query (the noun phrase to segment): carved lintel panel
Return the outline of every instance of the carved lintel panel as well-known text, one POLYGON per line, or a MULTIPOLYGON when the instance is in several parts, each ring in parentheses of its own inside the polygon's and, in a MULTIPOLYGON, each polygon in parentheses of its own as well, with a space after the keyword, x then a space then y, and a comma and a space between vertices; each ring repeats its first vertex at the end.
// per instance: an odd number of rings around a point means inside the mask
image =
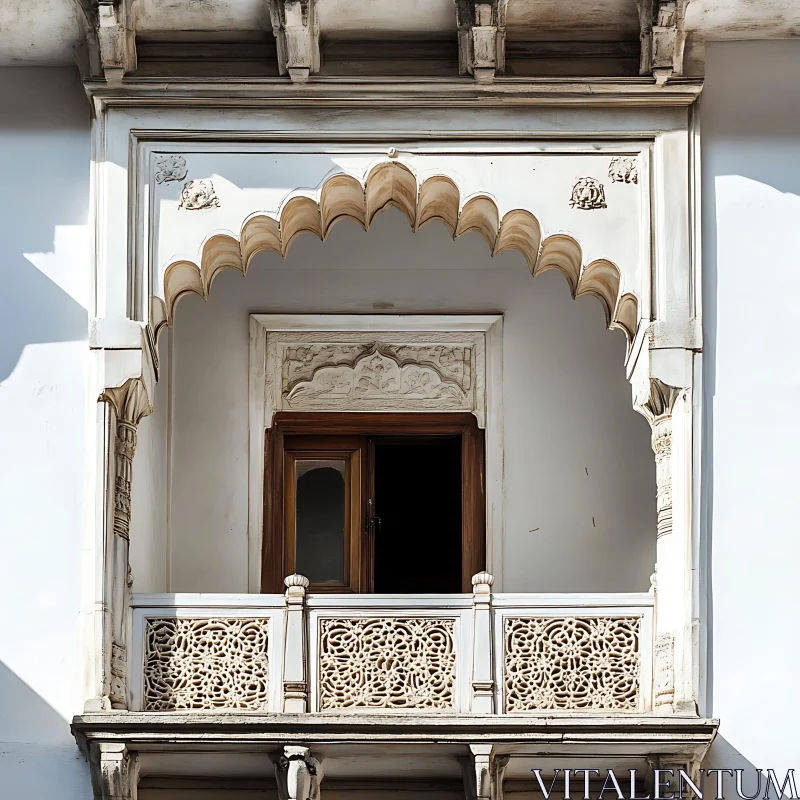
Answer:
POLYGON ((504 656, 505 712, 550 709, 636 709, 639 704, 639 649, 640 617, 600 617, 566 618, 541 617, 537 618, 506 618, 504 628, 505 651, 504 656))
POLYGON ((455 649, 455 620, 428 618, 388 618, 320 619, 319 674, 319 710, 351 708, 430 709, 452 710, 455 705, 456 654, 455 649))
POLYGON ((287 410, 374 411, 482 411, 484 406, 485 341, 483 333, 389 332, 317 332, 303 333, 268 332, 267 337, 267 376, 268 420, 273 411, 287 410))
POLYGON ((165 618, 147 620, 145 634, 144 677, 144 711, 155 711, 233 709, 264 711, 268 706, 269 666, 267 651, 269 620, 260 618, 201 619, 165 618))
POLYGON ((671 706, 674 700, 674 637, 667 632, 657 635, 654 647, 654 707, 671 706))
POLYGON ((586 177, 577 181, 573 188, 571 198, 569 204, 572 208, 583 210, 604 209, 607 207, 605 198, 604 185, 598 180, 591 177, 586 177))

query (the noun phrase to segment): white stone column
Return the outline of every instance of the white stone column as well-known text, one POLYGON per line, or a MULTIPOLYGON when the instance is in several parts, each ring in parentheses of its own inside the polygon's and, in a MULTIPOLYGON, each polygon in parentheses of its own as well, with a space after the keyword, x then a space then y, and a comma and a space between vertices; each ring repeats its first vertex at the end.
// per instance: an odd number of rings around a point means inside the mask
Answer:
POLYGON ((287 577, 284 582, 287 588, 284 635, 283 692, 283 711, 287 713, 304 713, 308 711, 307 645, 305 601, 309 580, 301 575, 295 574, 287 577))
POLYGON ((478 714, 494 714, 493 640, 492 631, 491 588, 495 578, 487 572, 482 572, 472 576, 473 594, 473 639, 471 712, 478 714))
POLYGON ((112 407, 115 416, 113 422, 114 435, 109 466, 109 475, 113 489, 113 510, 111 516, 111 536, 106 539, 105 595, 108 600, 110 619, 104 631, 105 655, 104 693, 108 696, 112 708, 127 709, 127 615, 133 581, 129 564, 129 535, 131 512, 131 492, 133 461, 136 445, 137 427, 142 418, 152 411, 144 384, 141 379, 129 379, 120 387, 107 389, 101 397, 112 407))
POLYGON ((658 379, 650 378, 648 395, 636 407, 650 422, 652 430, 652 446, 656 460, 657 524, 655 588, 655 631, 653 661, 653 708, 656 713, 698 713, 692 681, 694 652, 692 614, 691 454, 692 438, 691 389, 667 385, 658 379))

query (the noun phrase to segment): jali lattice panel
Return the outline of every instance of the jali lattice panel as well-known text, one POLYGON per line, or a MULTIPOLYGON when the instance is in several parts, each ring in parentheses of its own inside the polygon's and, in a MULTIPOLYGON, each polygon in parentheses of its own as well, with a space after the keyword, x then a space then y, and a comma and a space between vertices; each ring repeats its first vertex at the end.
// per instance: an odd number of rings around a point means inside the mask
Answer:
POLYGON ((351 708, 422 709, 453 709, 455 704, 456 657, 454 632, 455 620, 432 618, 386 618, 361 619, 320 619, 319 639, 319 710, 351 708))
POLYGON ((268 619, 248 618, 203 619, 164 618, 145 620, 144 684, 143 711, 238 709, 258 711, 267 709, 269 678, 268 645, 268 619))
POLYGON ((640 658, 639 643, 641 619, 637 617, 507 618, 504 622, 504 707, 506 712, 557 709, 605 709, 636 710, 639 705, 639 684, 640 658))

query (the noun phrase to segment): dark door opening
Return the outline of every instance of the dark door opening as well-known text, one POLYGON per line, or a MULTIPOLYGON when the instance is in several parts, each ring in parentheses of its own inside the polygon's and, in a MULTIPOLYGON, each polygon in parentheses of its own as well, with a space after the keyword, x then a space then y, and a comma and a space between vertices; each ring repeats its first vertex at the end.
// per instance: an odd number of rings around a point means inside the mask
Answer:
POLYGON ((462 464, 461 437, 396 438, 376 439, 373 444, 374 522, 372 526, 373 548, 373 591, 377 593, 458 593, 462 589, 462 464))
POLYGON ((285 576, 300 572, 310 580, 309 592, 375 592, 395 594, 471 592, 471 576, 485 568, 484 441, 474 416, 469 413, 278 412, 265 435, 264 539, 262 558, 262 592, 283 592, 285 576))

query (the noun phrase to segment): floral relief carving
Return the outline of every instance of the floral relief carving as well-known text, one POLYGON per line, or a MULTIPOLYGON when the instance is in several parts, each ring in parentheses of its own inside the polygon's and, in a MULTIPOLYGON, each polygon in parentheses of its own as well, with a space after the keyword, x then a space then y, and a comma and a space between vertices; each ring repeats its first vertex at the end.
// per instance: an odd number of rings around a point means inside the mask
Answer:
POLYGON ((347 331, 335 333, 312 332, 297 334, 270 332, 267 339, 267 368, 266 381, 273 408, 277 410, 447 410, 470 411, 483 408, 485 348, 483 333, 399 332, 368 333, 347 331))
POLYGON ((587 177, 581 179, 574 185, 570 202, 570 207, 583 210, 602 209, 607 207, 605 198, 604 185, 598 180, 591 177, 587 177))
POLYGON ((191 210, 201 210, 219 207, 220 203, 211 180, 192 180, 184 184, 181 193, 180 209, 191 210))
POLYGON ((639 645, 640 619, 636 617, 603 618, 599 617, 571 618, 506 618, 504 626, 504 684, 506 712, 549 709, 637 709, 639 700, 639 645))
POLYGON ((155 177, 156 182, 160 184, 184 180, 188 174, 188 170, 185 158, 181 155, 175 154, 170 154, 156 158, 155 164, 156 168, 155 177))
POLYGON ((456 659, 454 635, 455 620, 424 618, 374 618, 370 619, 320 619, 319 676, 319 710, 350 708, 453 709, 455 702, 456 659))
POLYGON ((612 158, 609 166, 608 175, 613 183, 638 184, 638 166, 636 158, 628 156, 621 156, 612 158))
POLYGON ((269 666, 267 653, 269 620, 256 618, 202 619, 167 618, 146 620, 144 666, 144 711, 236 709, 262 711, 268 708, 269 666))
MULTIPOLYGON (((463 347, 411 348, 394 348, 376 343, 359 352, 350 364, 347 358, 330 347, 333 364, 324 364, 315 369, 310 380, 297 380, 291 388, 285 387, 284 392, 289 405, 296 400, 315 398, 325 394, 365 399, 379 399, 395 396, 425 399, 449 398, 458 403, 464 402, 469 388, 471 349, 463 347)), ((304 358, 306 348, 297 348, 287 361, 287 371, 293 371, 292 356, 304 358)))

